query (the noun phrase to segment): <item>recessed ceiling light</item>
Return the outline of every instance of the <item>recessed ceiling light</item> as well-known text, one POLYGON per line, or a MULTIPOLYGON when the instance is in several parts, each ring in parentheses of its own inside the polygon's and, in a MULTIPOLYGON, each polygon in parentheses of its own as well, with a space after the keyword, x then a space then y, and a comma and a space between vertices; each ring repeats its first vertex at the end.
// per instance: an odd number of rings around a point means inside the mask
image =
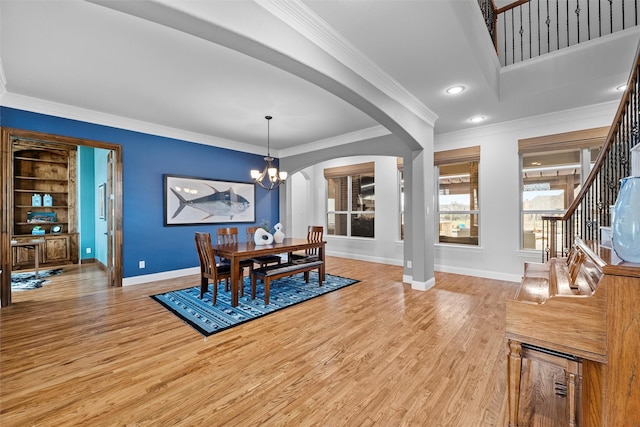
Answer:
POLYGON ((481 122, 485 120, 485 117, 483 116, 475 116, 469 119, 469 121, 473 123, 477 123, 481 122))
POLYGON ((624 84, 619 86, 615 89, 618 91, 622 91, 626 90, 627 86, 627 84, 624 84))
POLYGON ((449 94, 458 94, 464 91, 465 89, 465 87, 461 85, 456 85, 458 86, 453 86, 445 90, 449 94))

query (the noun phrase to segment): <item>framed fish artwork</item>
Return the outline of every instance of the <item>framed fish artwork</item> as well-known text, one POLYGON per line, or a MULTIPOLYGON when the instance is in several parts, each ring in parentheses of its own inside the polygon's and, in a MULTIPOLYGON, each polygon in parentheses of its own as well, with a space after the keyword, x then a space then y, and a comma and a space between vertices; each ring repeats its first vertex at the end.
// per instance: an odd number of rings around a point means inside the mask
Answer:
POLYGON ((212 180, 204 178, 170 175, 164 174, 165 205, 164 214, 164 226, 224 223, 255 223, 255 187, 253 183, 212 180))

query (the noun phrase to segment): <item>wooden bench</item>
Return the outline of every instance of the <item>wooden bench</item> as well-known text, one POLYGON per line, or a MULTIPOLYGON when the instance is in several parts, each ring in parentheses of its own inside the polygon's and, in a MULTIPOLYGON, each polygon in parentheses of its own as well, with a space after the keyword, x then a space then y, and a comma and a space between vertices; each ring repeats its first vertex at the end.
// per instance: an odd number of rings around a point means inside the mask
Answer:
POLYGON ((269 305, 270 287, 271 280, 275 280, 280 278, 294 275, 300 273, 304 273, 305 282, 309 283, 309 272, 318 268, 318 276, 319 286, 322 286, 322 278, 321 269, 324 263, 325 262, 319 260, 303 263, 288 263, 268 266, 256 269, 255 268, 251 274, 252 299, 255 299, 256 295, 256 287, 257 279, 260 278, 264 283, 264 288, 265 294, 264 298, 265 304, 269 305))

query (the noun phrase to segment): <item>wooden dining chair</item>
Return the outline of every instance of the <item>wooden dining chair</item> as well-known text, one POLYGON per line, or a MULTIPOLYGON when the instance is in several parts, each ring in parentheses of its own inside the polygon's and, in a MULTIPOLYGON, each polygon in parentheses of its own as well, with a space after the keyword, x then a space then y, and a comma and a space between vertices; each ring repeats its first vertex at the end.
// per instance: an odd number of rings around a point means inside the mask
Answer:
MULTIPOLYGON (((266 266, 270 264, 280 264, 282 260, 279 255, 264 255, 262 256, 257 256, 252 258, 253 262, 260 265, 261 268, 266 266)), ((246 228, 246 236, 247 242, 255 242, 254 237, 255 233, 259 227, 255 226, 246 228)))
POLYGON ((201 271, 200 300, 208 290, 209 281, 213 279, 212 300, 214 306, 217 301, 217 288, 220 280, 227 279, 227 285, 231 275, 230 264, 217 264, 215 256, 212 247, 211 237, 209 233, 195 232, 195 241, 200 263, 201 271))
MULTIPOLYGON (((238 227, 221 227, 217 229, 217 240, 218 244, 224 245, 231 244, 238 244, 238 227)), ((254 263, 250 258, 245 260, 240 260, 241 280, 243 280, 244 274, 244 269, 247 268, 249 269, 248 277, 250 277, 254 267, 254 263)), ((243 283, 240 283, 240 295, 243 296, 244 294, 244 288, 243 283)), ((222 258, 220 263, 226 264, 230 264, 230 260, 222 258)), ((228 287, 225 289, 228 290, 228 287)))
MULTIPOLYGON (((306 249, 304 252, 298 253, 291 253, 291 262, 297 263, 315 261, 319 260, 319 247, 306 249)), ((323 241, 323 226, 312 226, 308 226, 307 239, 308 242, 319 242, 323 241)))

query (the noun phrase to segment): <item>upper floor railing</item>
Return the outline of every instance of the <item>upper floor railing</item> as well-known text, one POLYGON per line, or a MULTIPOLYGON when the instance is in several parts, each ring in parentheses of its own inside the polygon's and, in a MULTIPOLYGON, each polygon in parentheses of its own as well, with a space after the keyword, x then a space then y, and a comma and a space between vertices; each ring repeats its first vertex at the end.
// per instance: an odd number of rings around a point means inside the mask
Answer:
POLYGON ((563 216, 543 216, 543 252, 542 257, 544 261, 552 257, 566 256, 576 236, 586 240, 600 240, 600 226, 609 226, 611 222, 610 207, 615 203, 619 190, 620 180, 630 175, 632 150, 639 143, 640 86, 638 79, 640 67, 640 48, 636 53, 636 59, 627 86, 604 144, 589 175, 573 202, 563 216))
POLYGON ((479 4, 502 66, 510 65, 570 46, 632 27, 638 25, 640 14, 638 0, 518 0, 497 9, 493 0, 478 0, 479 4))

